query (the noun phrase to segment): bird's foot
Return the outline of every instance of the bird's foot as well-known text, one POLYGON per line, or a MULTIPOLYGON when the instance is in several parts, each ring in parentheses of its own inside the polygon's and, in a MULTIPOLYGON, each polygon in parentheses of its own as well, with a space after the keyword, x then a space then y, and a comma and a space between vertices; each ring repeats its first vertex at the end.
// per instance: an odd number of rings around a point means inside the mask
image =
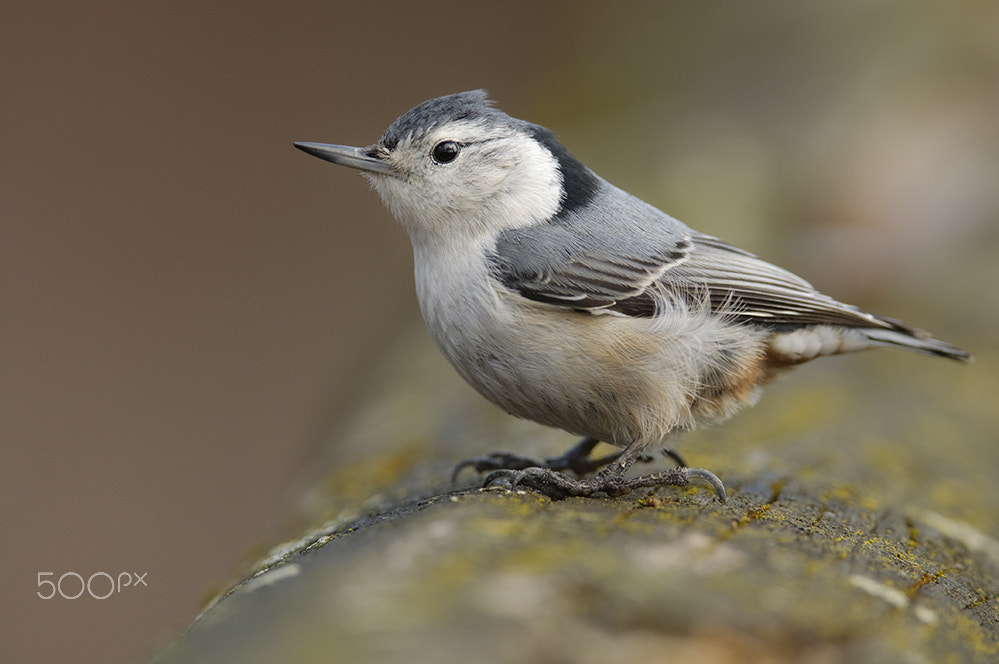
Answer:
POLYGON ((604 470, 592 479, 584 480, 575 480, 549 468, 541 467, 529 467, 521 469, 504 468, 495 470, 485 478, 484 488, 503 480, 512 488, 521 487, 529 488, 556 500, 572 497, 587 497, 597 493, 603 493, 609 496, 618 496, 636 489, 663 486, 687 487, 691 479, 704 480, 713 488, 722 504, 727 501, 727 494, 723 483, 716 475, 704 469, 696 468, 677 467, 627 480, 615 467, 604 470))
MULTIPOLYGON (((586 455, 574 454, 574 448, 562 455, 540 459, 504 452, 496 452, 464 460, 455 466, 451 478, 454 483, 460 471, 466 468, 471 468, 480 473, 500 470, 519 471, 531 468, 545 469, 553 471, 570 471, 581 477, 613 462, 620 456, 620 452, 610 454, 594 459, 586 455)), ((642 461, 650 461, 652 457, 642 457, 642 461)))
MULTIPOLYGON (((456 465, 452 472, 451 481, 455 482, 458 475, 463 468, 472 468, 479 473, 500 470, 525 470, 529 468, 540 468, 556 471, 571 471, 579 477, 591 473, 612 463, 620 458, 623 452, 616 452, 597 458, 590 458, 591 453, 599 441, 589 437, 585 437, 560 456, 548 457, 542 460, 526 456, 503 452, 497 452, 467 459, 456 465)), ((661 452, 675 461, 679 467, 687 467, 686 461, 672 449, 666 448, 661 452)), ((654 459, 650 454, 639 453, 635 460, 643 462, 650 462, 654 459)))
POLYGON ((456 466, 452 473, 452 482, 454 482, 459 472, 466 467, 472 467, 478 472, 501 470, 522 470, 533 467, 559 471, 569 470, 580 476, 594 471, 618 459, 622 452, 615 453, 592 460, 589 455, 599 442, 595 438, 584 437, 562 455, 538 460, 530 457, 502 452, 493 453, 463 461, 456 466))

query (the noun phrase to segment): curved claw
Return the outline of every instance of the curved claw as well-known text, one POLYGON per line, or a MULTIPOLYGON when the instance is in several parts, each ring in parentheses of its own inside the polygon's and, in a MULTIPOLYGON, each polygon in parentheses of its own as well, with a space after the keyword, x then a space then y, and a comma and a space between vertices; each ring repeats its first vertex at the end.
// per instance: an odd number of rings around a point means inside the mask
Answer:
POLYGON ((465 459, 454 466, 451 475, 450 480, 453 485, 457 482, 457 478, 461 470, 468 467, 473 467, 477 464, 475 459, 465 459))
POLYGON ((523 472, 521 471, 510 469, 499 469, 490 473, 484 480, 482 486, 483 488, 487 488, 492 484, 498 480, 506 478, 511 480, 511 486, 517 485, 516 484, 517 475, 523 472))
POLYGON ((542 463, 532 458, 504 452, 496 452, 482 456, 466 459, 457 464, 452 471, 451 478, 452 484, 456 483, 458 474, 465 468, 472 468, 478 472, 482 472, 490 470, 508 469, 517 470, 540 465, 542 463))
POLYGON ((719 500, 723 503, 727 503, 727 493, 723 483, 715 474, 705 469, 699 468, 686 468, 686 476, 691 479, 696 478, 706 481, 715 490, 719 500))
POLYGON ((661 454, 671 459, 676 463, 678 467, 688 467, 688 465, 681 455, 677 452, 671 448, 664 448, 661 450, 661 454))

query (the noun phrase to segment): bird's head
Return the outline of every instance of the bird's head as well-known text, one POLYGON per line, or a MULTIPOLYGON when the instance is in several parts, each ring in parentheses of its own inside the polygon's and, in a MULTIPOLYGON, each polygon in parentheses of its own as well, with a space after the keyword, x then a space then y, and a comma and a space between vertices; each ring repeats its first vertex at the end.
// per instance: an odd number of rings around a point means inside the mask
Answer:
POLYGON ((360 170, 382 197, 384 203, 408 230, 415 244, 492 237, 500 231, 545 221, 584 203, 595 191, 599 180, 556 141, 551 130, 514 118, 493 107, 483 90, 475 90, 424 101, 394 121, 377 142, 365 148, 300 142, 294 145, 314 156, 360 170))

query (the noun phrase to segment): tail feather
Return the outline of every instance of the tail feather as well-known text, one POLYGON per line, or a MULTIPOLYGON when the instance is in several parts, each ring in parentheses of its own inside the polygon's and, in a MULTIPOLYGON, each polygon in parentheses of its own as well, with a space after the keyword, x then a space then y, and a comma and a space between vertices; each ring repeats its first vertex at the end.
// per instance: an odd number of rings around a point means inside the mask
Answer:
POLYGON ((934 338, 927 332, 890 318, 878 317, 879 321, 887 325, 883 328, 862 328, 864 335, 871 341, 873 345, 905 349, 946 358, 967 363, 974 358, 971 354, 948 343, 934 338))

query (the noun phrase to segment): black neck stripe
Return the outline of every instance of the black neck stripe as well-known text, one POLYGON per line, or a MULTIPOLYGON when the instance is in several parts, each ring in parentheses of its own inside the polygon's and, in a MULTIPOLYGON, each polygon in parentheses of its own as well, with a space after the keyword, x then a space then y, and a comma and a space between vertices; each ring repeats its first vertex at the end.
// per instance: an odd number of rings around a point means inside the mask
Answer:
POLYGON ((530 125, 531 136, 552 153, 556 159, 563 177, 563 184, 564 192, 559 209, 555 216, 560 217, 585 206, 595 197, 599 184, 599 178, 570 153, 562 144, 557 141, 552 131, 539 125, 530 125))

